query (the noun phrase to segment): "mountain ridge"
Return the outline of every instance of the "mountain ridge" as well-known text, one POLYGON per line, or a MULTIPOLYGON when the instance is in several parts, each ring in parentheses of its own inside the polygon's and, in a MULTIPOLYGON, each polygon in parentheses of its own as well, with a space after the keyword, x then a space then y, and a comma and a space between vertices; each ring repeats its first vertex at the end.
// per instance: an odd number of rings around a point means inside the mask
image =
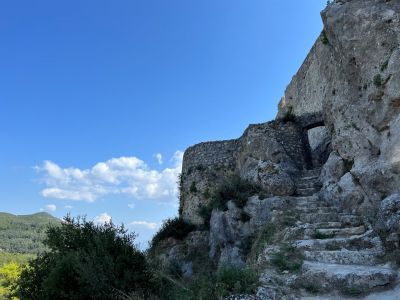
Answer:
POLYGON ((56 226, 62 222, 59 219, 46 212, 41 212, 25 215, 16 215, 5 212, 0 212, 0 251, 12 253, 23 253, 36 254, 45 250, 43 243, 48 226, 56 226))

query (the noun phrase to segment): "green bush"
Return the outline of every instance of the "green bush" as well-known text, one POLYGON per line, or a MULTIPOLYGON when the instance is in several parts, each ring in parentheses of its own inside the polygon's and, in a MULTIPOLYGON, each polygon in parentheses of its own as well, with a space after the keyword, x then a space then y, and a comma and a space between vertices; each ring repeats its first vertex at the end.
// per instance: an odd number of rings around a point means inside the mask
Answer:
POLYGON ((18 296, 22 299, 39 299, 43 300, 52 299, 118 299, 117 293, 129 294, 134 292, 146 295, 151 289, 150 282, 151 278, 144 254, 134 246, 135 235, 127 233, 123 226, 118 227, 110 223, 102 225, 98 225, 80 218, 75 219, 67 216, 61 226, 48 228, 45 245, 50 249, 33 260, 23 269, 18 283, 19 287, 18 296))
POLYGON ((329 41, 327 36, 325 30, 322 30, 321 35, 321 40, 324 45, 330 44, 329 43, 329 41))
POLYGON ((154 248, 157 244, 166 239, 171 237, 180 240, 184 239, 189 233, 195 229, 195 226, 183 220, 182 218, 177 217, 175 218, 171 218, 164 221, 160 229, 154 236, 150 244, 150 248, 154 248))
POLYGON ((379 74, 378 74, 374 76, 373 81, 373 82, 376 87, 380 87, 382 86, 384 81, 383 80, 382 76, 379 74))
POLYGON ((298 271, 301 267, 303 263, 303 258, 299 250, 294 247, 290 245, 283 245, 280 250, 280 251, 272 255, 271 263, 274 266, 279 270, 282 271, 289 271, 293 272, 298 271))
POLYGON ((216 191, 213 196, 212 202, 214 203, 214 207, 224 210, 227 208, 226 205, 229 200, 233 200, 236 205, 240 208, 243 208, 246 204, 249 197, 256 194, 260 192, 261 188, 257 185, 250 182, 238 176, 232 176, 223 182, 216 191))
POLYGON ((278 231, 277 225, 271 222, 268 222, 257 232, 252 240, 251 250, 250 253, 250 257, 252 260, 256 260, 261 252, 264 246, 267 245, 272 244, 273 241, 275 236, 278 231))
POLYGON ((238 176, 233 176, 228 178, 216 189, 207 205, 200 205, 198 212, 203 219, 207 227, 211 217, 211 213, 213 209, 226 210, 227 206, 226 207, 227 202, 231 200, 235 203, 237 207, 242 208, 246 205, 248 198, 253 195, 257 194, 261 192, 261 188, 257 185, 246 180, 238 176))
POLYGON ((318 239, 329 239, 334 237, 335 235, 334 233, 328 234, 326 234, 322 232, 317 229, 314 231, 313 238, 318 239))
POLYGON ((171 300, 181 299, 190 300, 200 300, 223 299, 232 294, 254 293, 258 283, 258 273, 254 270, 250 268, 241 268, 233 266, 221 266, 216 272, 212 272, 206 275, 199 276, 188 282, 175 281, 175 280, 171 278, 164 281, 165 285, 164 285, 160 295, 160 299, 171 300))
POLYGON ((195 183, 194 180, 191 184, 190 188, 190 192, 193 193, 197 193, 197 188, 195 183))

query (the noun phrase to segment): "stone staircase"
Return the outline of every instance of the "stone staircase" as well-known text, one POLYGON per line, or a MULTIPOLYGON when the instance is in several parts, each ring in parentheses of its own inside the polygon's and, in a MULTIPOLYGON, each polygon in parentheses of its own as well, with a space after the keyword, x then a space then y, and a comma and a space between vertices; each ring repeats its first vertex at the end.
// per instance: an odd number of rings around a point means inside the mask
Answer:
POLYGON ((396 279, 398 273, 388 265, 381 264, 384 251, 380 239, 374 231, 366 228, 361 217, 354 214, 343 213, 336 207, 331 206, 324 201, 320 200, 316 193, 320 190, 319 174, 321 169, 305 170, 297 183, 297 195, 294 208, 299 217, 296 226, 304 229, 302 239, 293 241, 294 246, 301 251, 305 259, 299 276, 297 280, 299 286, 313 287, 313 289, 325 293, 336 289, 345 294, 364 294, 390 286, 396 279))
POLYGON ((318 169, 305 170, 304 169, 302 173, 299 177, 296 182, 296 188, 297 186, 296 194, 299 196, 307 196, 312 195, 319 191, 321 187, 321 183, 320 182, 319 177, 321 170, 320 168, 316 168, 318 169))

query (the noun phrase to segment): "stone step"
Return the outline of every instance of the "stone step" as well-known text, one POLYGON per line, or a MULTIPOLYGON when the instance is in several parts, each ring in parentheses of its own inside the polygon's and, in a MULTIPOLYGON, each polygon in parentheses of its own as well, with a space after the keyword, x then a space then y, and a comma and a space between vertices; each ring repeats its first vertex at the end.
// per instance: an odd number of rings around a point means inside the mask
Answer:
POLYGON ((363 224, 363 219, 359 216, 348 214, 339 214, 339 219, 343 226, 355 226, 363 224))
POLYGON ((299 284, 309 284, 311 283, 319 288, 327 290, 340 287, 342 293, 350 291, 365 293, 385 287, 389 286, 395 282, 397 276, 397 272, 387 266, 375 266, 353 265, 346 265, 322 263, 305 261, 302 267, 302 273, 298 279, 299 284))
POLYGON ((310 202, 306 202, 296 203, 296 206, 294 207, 301 209, 299 210, 306 208, 318 208, 316 207, 324 206, 324 203, 322 203, 317 201, 314 201, 310 202))
POLYGON ((302 171, 301 176, 301 177, 314 176, 319 177, 321 172, 321 168, 315 168, 317 169, 304 170, 302 171))
POLYGON ((326 213, 333 213, 337 214, 338 212, 338 208, 334 207, 320 206, 314 207, 311 205, 309 206, 296 206, 295 208, 298 212, 303 213, 321 214, 326 213))
POLYGON ((319 185, 321 184, 319 179, 318 177, 312 178, 314 177, 307 177, 303 178, 299 178, 296 182, 296 185, 307 184, 315 184, 319 185))
POLYGON ((306 223, 311 223, 330 222, 337 222, 341 220, 336 212, 334 213, 330 212, 332 213, 322 213, 318 214, 312 213, 304 213, 300 214, 299 219, 301 222, 306 223))
POLYGON ((311 228, 315 230, 317 228, 323 229, 328 228, 339 228, 343 225, 342 224, 341 222, 321 222, 317 223, 309 223, 310 227, 311 228))
POLYGON ((342 264, 363 265, 367 265, 371 266, 379 263, 379 257, 381 257, 383 253, 373 250, 365 250, 359 251, 349 250, 341 249, 343 250, 325 251, 327 250, 317 251, 304 251, 304 256, 306 260, 325 263, 342 264))
POLYGON ((306 188, 304 189, 296 189, 296 194, 302 196, 310 196, 314 194, 320 190, 316 188, 306 188))
POLYGON ((296 187, 297 189, 301 189, 314 188, 319 189, 323 186, 318 182, 303 182, 301 183, 296 183, 296 187))
POLYGON ((314 235, 319 234, 322 236, 341 237, 349 237, 354 235, 358 235, 362 234, 366 231, 364 225, 360 225, 362 226, 353 227, 337 228, 326 228, 306 229, 304 232, 304 237, 306 238, 310 238, 319 239, 314 235))
POLYGON ((307 239, 297 240, 292 244, 300 250, 308 251, 329 250, 331 251, 344 249, 349 250, 360 250, 373 249, 378 252, 382 251, 382 244, 380 239, 374 231, 370 230, 363 234, 344 238, 317 239, 307 239))
POLYGON ((290 201, 294 203, 292 204, 296 204, 311 203, 313 202, 318 203, 324 203, 324 201, 319 200, 317 196, 313 195, 309 196, 296 196, 291 198, 292 201, 290 201))

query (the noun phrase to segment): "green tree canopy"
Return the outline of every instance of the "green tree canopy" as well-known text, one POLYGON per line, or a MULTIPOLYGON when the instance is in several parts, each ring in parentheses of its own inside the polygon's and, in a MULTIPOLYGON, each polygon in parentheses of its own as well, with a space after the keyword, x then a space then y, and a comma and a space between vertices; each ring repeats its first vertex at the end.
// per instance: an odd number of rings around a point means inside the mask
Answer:
POLYGON ((135 235, 127 233, 123 226, 119 227, 111 223, 99 225, 81 218, 76 219, 66 216, 61 226, 48 228, 45 244, 50 250, 40 255, 35 259, 22 271, 19 283, 19 295, 21 299, 39 299, 43 300, 50 299, 119 299, 118 295, 135 293, 145 295, 150 285, 150 276, 144 254, 134 245, 135 235))
POLYGON ((14 262, 9 262, 11 263, 4 264, 0 269, 0 299, 10 299, 15 300, 18 299, 12 295, 16 292, 15 291, 17 282, 21 272, 21 267, 18 263, 14 262))

